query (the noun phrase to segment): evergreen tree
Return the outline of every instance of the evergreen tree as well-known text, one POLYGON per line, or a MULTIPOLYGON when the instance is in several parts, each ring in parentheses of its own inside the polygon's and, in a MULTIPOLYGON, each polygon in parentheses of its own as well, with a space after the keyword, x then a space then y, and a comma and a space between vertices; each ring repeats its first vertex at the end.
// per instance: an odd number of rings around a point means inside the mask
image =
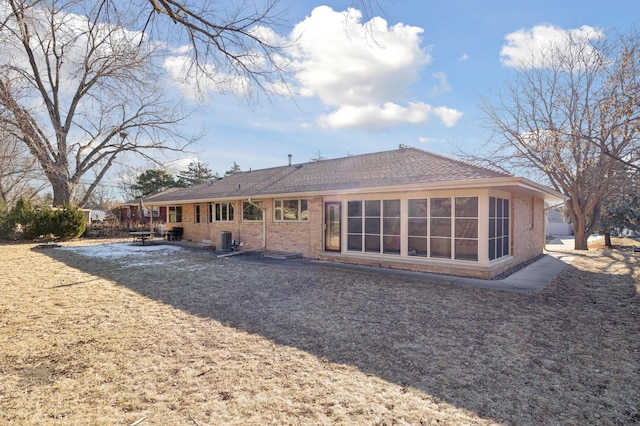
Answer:
POLYGON ((176 183, 178 187, 190 187, 218 177, 216 173, 212 172, 207 165, 198 161, 194 161, 189 164, 187 169, 178 172, 178 178, 176 183))
POLYGON ((166 171, 157 169, 149 169, 138 176, 136 184, 132 185, 131 189, 139 196, 145 196, 157 193, 177 186, 174 176, 166 171))

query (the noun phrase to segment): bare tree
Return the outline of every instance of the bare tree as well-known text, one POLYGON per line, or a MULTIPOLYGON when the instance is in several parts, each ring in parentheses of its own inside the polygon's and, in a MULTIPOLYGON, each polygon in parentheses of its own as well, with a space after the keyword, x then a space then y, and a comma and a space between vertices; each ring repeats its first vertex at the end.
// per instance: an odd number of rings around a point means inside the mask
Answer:
POLYGON ((103 3, 99 3, 91 10, 82 10, 83 2, 56 2, 8 0, 2 10, 0 25, 0 105, 7 113, 7 131, 14 137, 23 142, 38 163, 52 186, 54 205, 72 201, 84 205, 117 158, 128 151, 149 158, 160 150, 180 150, 190 142, 178 133, 176 126, 185 116, 177 104, 164 95, 156 62, 156 47, 144 42, 141 34, 110 23, 103 3), (94 173, 93 181, 82 194, 76 194, 80 181, 90 170, 94 173))
POLYGON ((32 199, 42 190, 47 186, 44 176, 38 167, 37 161, 28 152, 25 146, 8 132, 4 131, 4 121, 0 115, 0 198, 6 205, 10 207, 14 206, 17 200, 21 198, 28 200, 32 199))
POLYGON ((620 48, 619 41, 607 45, 603 39, 598 42, 569 34, 566 39, 551 43, 541 52, 535 52, 529 59, 518 64, 516 78, 503 92, 498 102, 493 104, 486 102, 483 106, 495 136, 486 146, 483 155, 471 154, 467 158, 544 180, 570 198, 565 204, 574 228, 576 249, 587 249, 587 238, 597 228, 605 197, 625 169, 623 160, 637 149, 638 116, 637 89, 632 93, 625 92, 632 73, 637 73, 631 80, 638 78, 637 71, 628 66, 629 51, 620 48))

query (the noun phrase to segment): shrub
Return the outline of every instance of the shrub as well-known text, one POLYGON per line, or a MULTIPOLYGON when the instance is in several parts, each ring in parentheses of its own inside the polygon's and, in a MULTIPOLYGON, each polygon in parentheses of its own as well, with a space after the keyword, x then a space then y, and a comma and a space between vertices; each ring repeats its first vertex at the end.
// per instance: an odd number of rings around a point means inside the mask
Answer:
POLYGON ((23 237, 27 239, 34 239, 42 237, 47 239, 52 238, 70 239, 78 237, 83 234, 86 228, 86 221, 83 213, 79 208, 68 204, 57 210, 53 210, 48 206, 36 211, 29 200, 20 199, 12 210, 8 213, 4 219, 0 218, 0 234, 5 235, 14 232, 18 223, 21 227, 23 237))
POLYGON ((83 212, 77 207, 66 203, 62 208, 55 211, 54 220, 54 230, 53 234, 62 239, 67 239, 76 238, 83 234, 86 228, 86 221, 83 212))

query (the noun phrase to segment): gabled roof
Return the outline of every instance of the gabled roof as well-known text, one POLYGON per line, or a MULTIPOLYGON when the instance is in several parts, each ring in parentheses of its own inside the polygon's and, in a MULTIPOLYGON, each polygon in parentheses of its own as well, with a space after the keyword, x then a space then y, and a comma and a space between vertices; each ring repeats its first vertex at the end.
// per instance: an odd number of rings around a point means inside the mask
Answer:
POLYGON ((313 195, 395 187, 399 189, 407 186, 459 182, 475 182, 488 180, 513 179, 513 175, 488 169, 414 148, 402 148, 397 150, 374 153, 266 169, 242 172, 188 188, 164 192, 145 198, 144 202, 150 204, 192 202, 211 200, 253 198, 288 195, 313 195))

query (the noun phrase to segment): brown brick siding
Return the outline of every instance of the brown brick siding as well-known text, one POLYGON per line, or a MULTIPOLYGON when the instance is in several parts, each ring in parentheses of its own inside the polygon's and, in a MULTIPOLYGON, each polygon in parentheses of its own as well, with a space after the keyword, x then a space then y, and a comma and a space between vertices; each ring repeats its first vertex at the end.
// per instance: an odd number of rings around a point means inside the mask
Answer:
POLYGON ((263 199, 265 225, 261 222, 242 222, 242 200, 234 201, 234 222, 218 222, 208 223, 208 205, 203 202, 201 209, 201 224, 194 223, 194 205, 183 205, 183 222, 179 224, 167 224, 167 228, 174 226, 184 226, 184 239, 195 241, 210 240, 212 245, 216 245, 218 231, 230 231, 233 239, 243 243, 243 250, 263 249, 263 227, 266 227, 266 250, 298 252, 306 257, 327 260, 436 273, 461 275, 480 278, 490 278, 508 269, 543 253, 544 241, 544 204, 543 200, 512 193, 510 214, 511 222, 511 254, 513 258, 510 262, 497 262, 491 267, 463 265, 441 265, 436 262, 422 263, 406 258, 395 258, 391 256, 379 259, 366 258, 345 254, 323 252, 323 212, 324 202, 322 197, 308 198, 308 220, 297 222, 279 222, 274 220, 273 213, 274 199, 263 199))

